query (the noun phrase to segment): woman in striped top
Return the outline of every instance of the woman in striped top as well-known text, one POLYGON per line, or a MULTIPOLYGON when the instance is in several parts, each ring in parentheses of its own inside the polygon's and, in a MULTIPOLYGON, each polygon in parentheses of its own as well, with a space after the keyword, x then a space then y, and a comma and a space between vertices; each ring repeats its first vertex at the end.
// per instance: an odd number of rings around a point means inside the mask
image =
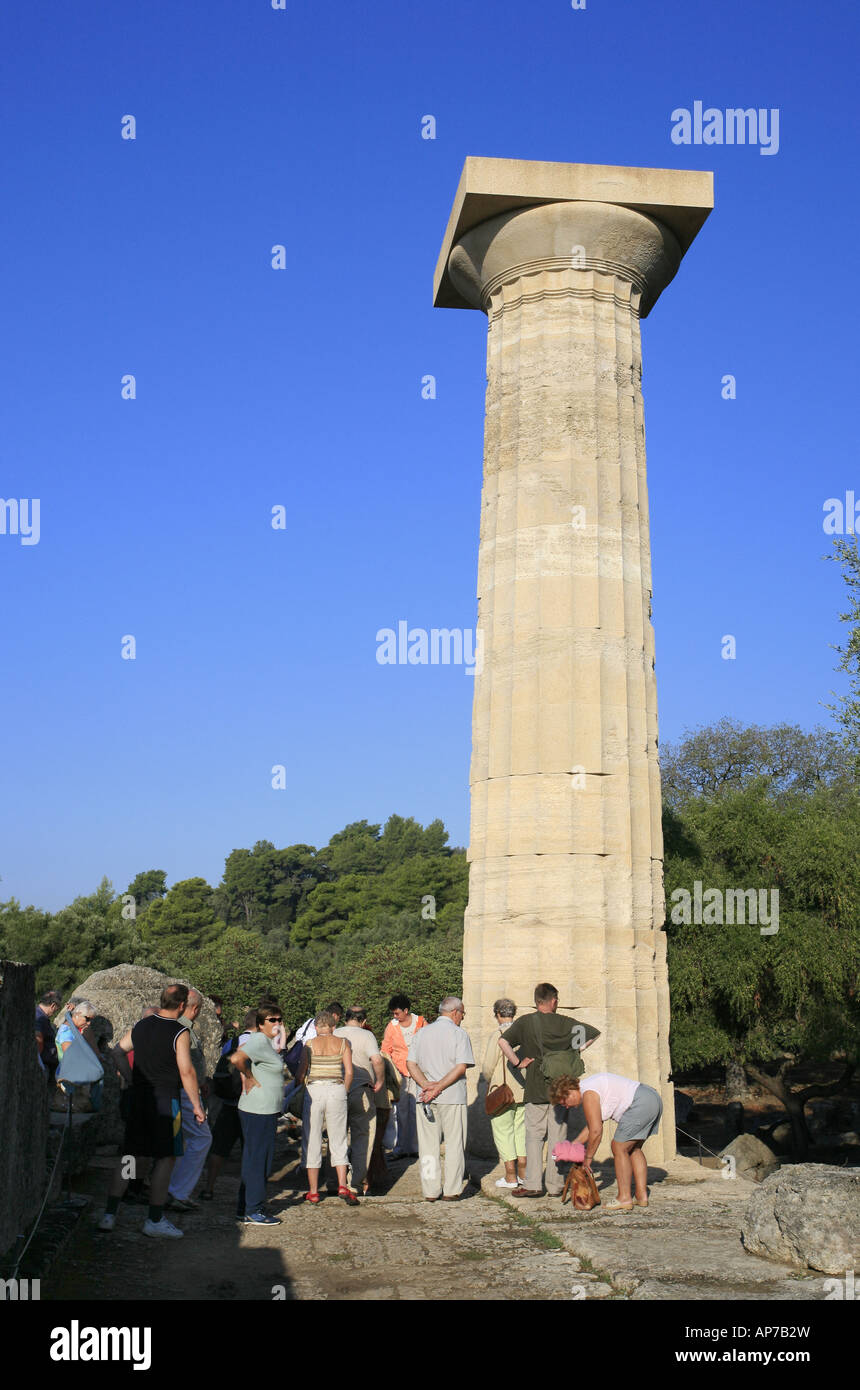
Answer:
POLYGON ((296 1079, 298 1084, 305 1082, 309 1103, 307 1153, 307 1169, 309 1188, 305 1200, 313 1205, 319 1205, 319 1176, 322 1159, 322 1135, 325 1128, 328 1136, 330 1161, 336 1169, 339 1183, 338 1195, 353 1207, 360 1203, 347 1184, 347 1094, 353 1080, 352 1050, 348 1040, 334 1037, 335 1017, 327 1011, 315 1016, 316 1036, 305 1044, 296 1079))

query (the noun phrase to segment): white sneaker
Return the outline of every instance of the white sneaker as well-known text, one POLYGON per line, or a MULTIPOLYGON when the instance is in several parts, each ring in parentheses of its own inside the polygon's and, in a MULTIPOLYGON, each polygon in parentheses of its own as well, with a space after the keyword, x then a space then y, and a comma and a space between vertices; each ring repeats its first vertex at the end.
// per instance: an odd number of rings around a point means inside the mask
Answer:
POLYGON ((143 1226, 142 1231, 145 1235, 154 1237, 183 1238, 184 1232, 172 1224, 166 1217, 162 1217, 157 1223, 148 1218, 143 1226))
POLYGON ((101 1231, 114 1231, 116 1223, 116 1218, 115 1214, 105 1212, 98 1224, 97 1229, 101 1231))
POLYGON ((519 1185, 518 1181, 509 1181, 505 1178, 501 1178, 496 1181, 495 1185, 500 1188, 513 1189, 519 1185))

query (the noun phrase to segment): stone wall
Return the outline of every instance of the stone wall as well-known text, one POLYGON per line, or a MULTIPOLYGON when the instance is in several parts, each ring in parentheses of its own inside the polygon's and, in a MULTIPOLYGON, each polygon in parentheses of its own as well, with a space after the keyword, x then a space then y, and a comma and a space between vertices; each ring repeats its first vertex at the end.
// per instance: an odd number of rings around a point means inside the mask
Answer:
POLYGON ((0 1149, 0 1254, 12 1247, 18 1235, 29 1233, 43 1198, 47 1178, 46 1163, 48 1123, 47 1077, 39 1064, 34 1029, 35 1003, 34 970, 32 966, 0 960, 0 1114, 3 1118, 3 1140, 0 1149))

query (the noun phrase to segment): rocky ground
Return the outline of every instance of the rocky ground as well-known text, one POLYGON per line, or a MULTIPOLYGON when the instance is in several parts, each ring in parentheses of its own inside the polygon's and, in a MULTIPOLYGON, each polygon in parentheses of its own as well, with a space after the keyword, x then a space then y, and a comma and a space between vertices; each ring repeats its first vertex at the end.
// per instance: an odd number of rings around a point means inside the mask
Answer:
MULTIPOLYGON (((186 1232, 183 1242, 157 1243, 139 1233, 145 1209, 123 1204, 114 1234, 96 1231, 111 1159, 99 1157, 75 1186, 94 1199, 43 1285, 42 1299, 269 1300, 273 1299, 544 1300, 823 1300, 826 1278, 746 1254, 739 1240, 740 1213, 753 1187, 682 1158, 652 1174, 651 1206, 628 1215, 577 1213, 556 1198, 516 1200, 494 1188, 499 1170, 473 1163, 473 1180, 458 1203, 426 1203, 421 1196, 416 1159, 392 1164, 385 1190, 352 1209, 332 1195, 315 1208, 304 1202, 295 1141, 283 1134, 269 1209, 282 1223, 269 1228, 237 1225, 233 1216, 239 1165, 228 1165, 213 1202, 175 1220, 186 1232)), ((606 1198, 614 1195, 610 1166, 596 1167, 606 1198)))

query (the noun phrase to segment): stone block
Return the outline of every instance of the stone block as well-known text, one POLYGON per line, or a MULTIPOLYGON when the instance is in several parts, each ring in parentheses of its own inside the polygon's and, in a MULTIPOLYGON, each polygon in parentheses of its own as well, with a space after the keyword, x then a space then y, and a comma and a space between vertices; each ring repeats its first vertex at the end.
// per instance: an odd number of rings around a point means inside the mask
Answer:
MULTIPOLYGON (((160 994, 165 985, 175 982, 194 987, 193 982, 164 974, 146 966, 122 964, 89 975, 70 995, 70 999, 88 999, 96 1007, 96 1016, 91 1026, 96 1038, 103 1037, 107 1047, 114 1045, 139 1019, 147 1006, 158 1007, 160 994)), ((205 997, 194 1028, 195 1036, 203 1050, 209 1075, 213 1072, 219 1055, 222 1030, 211 1001, 205 997)), ((63 1017, 65 1006, 54 1021, 58 1023, 63 1017)))
POLYGON ((816 1164, 798 1164, 769 1176, 749 1199, 742 1221, 742 1245, 750 1253, 835 1275, 860 1268, 860 1170, 837 1168, 816 1164))
POLYGON ((3 1117, 3 1136, 0 1145, 0 1255, 5 1254, 19 1235, 28 1234, 44 1195, 47 1175, 48 1102, 46 1073, 39 1064, 34 1029, 35 1007, 34 968, 29 965, 0 960, 0 1113, 3 1117))
POLYGON ((721 1152, 721 1157, 733 1157, 735 1161, 735 1171, 737 1175, 751 1181, 760 1182, 780 1168, 779 1159, 764 1143, 753 1135, 741 1134, 731 1141, 721 1152))

